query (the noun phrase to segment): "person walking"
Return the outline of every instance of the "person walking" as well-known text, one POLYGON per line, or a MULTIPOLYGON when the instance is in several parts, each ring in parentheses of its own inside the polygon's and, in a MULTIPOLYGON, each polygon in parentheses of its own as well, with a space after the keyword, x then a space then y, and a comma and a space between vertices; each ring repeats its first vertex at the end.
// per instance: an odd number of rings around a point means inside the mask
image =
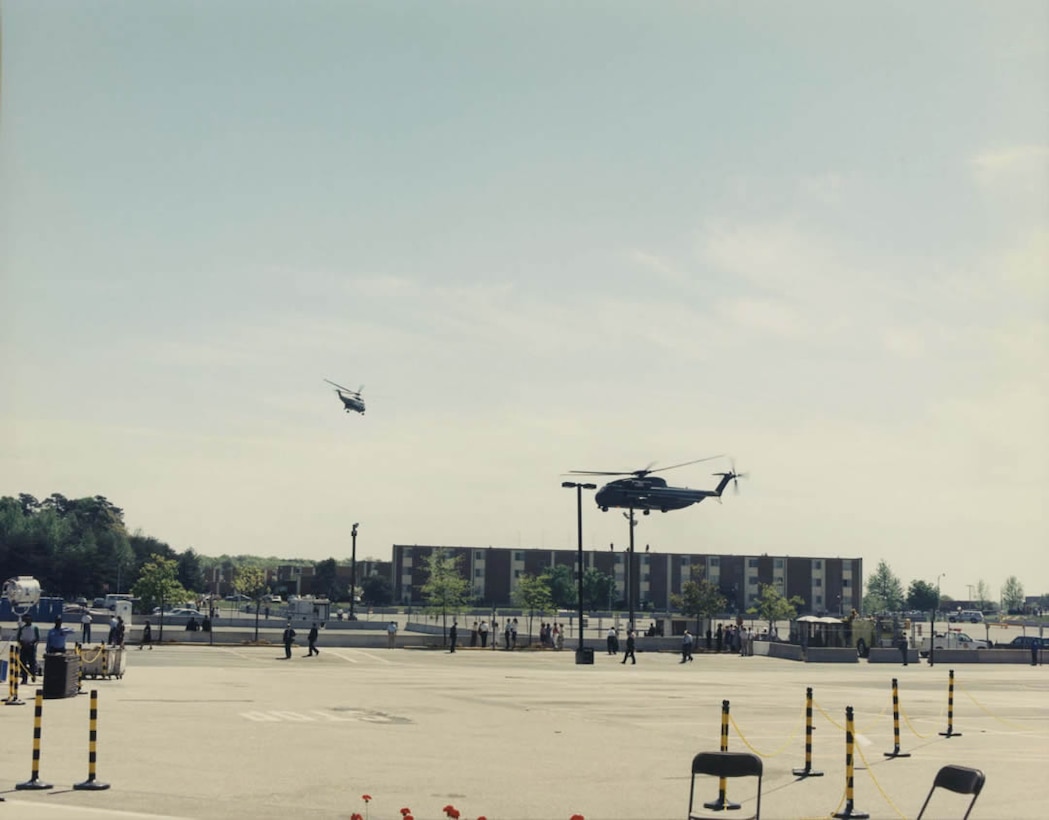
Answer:
POLYGON ((614 626, 610 626, 606 634, 606 650, 608 655, 616 655, 618 652, 618 638, 616 630, 614 626))
POLYGON ((82 632, 82 637, 81 642, 88 645, 91 641, 91 628, 93 619, 89 611, 85 610, 85 611, 81 618, 82 632))
POLYGON ((897 641, 897 645, 902 657, 902 666, 908 666, 908 642, 906 636, 901 635, 897 641))
POLYGON ((680 663, 685 663, 693 660, 693 656, 692 652, 693 646, 693 637, 687 629, 684 632, 682 639, 682 657, 680 663))
POLYGON ((623 660, 620 662, 625 665, 627 658, 631 658, 632 664, 636 664, 635 649, 635 634, 633 629, 629 629, 627 633, 626 646, 623 660))
POLYGON ((398 627, 396 621, 392 620, 387 625, 388 648, 391 649, 395 648, 395 640, 398 627))
POLYGON ((318 627, 316 622, 314 622, 308 634, 308 657, 315 655, 319 655, 319 651, 316 646, 318 638, 318 627))
POLYGON ((32 623, 32 617, 27 613, 22 616, 22 622, 16 633, 16 641, 19 647, 19 663, 21 670, 21 682, 24 686, 30 676, 35 684, 37 671, 36 654, 40 636, 38 627, 32 623))
POLYGON ((291 659, 291 649, 296 633, 292 626, 291 621, 289 620, 283 632, 282 638, 285 650, 285 659, 291 659))
POLYGON ((150 621, 146 620, 144 624, 143 630, 139 647, 140 651, 144 646, 148 646, 151 651, 152 649, 152 629, 150 621))
POLYGON ((510 650, 516 649, 516 645, 518 633, 518 620, 516 617, 511 621, 510 628, 510 650))
POLYGON ((458 630, 457 627, 457 621, 453 619, 453 623, 449 631, 450 653, 455 653, 456 649, 457 635, 458 630))

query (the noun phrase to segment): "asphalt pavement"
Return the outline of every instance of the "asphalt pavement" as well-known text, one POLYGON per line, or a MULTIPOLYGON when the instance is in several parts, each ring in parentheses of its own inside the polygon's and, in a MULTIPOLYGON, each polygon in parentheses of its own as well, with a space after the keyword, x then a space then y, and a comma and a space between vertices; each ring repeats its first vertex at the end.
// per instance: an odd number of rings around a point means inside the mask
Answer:
MULTIPOLYGON (((20 690, 25 706, 0 705, 0 818, 159 817, 198 818, 351 818, 400 820, 405 807, 417 818, 444 818, 450 805, 464 818, 543 820, 686 817, 693 754, 718 749, 724 701, 729 701, 729 750, 758 752, 764 763, 763 818, 827 817, 846 808, 846 706, 854 707, 854 781, 852 812, 878 818, 915 817, 939 767, 948 763, 981 768, 988 778, 971 818, 1043 817, 1045 764, 1049 763, 1049 666, 960 665, 948 714, 949 667, 923 664, 807 664, 771 658, 699 655, 686 665, 673 653, 639 652, 636 666, 596 651, 593 665, 576 665, 571 652, 395 649, 326 645, 322 634, 319 657, 307 658, 304 645, 283 661, 283 648, 192 645, 128 651, 124 678, 84 682, 99 693, 96 780, 111 785, 106 791, 75 790, 89 775, 89 696, 43 700, 38 774, 52 790, 16 790, 14 785, 32 780, 34 708, 30 691, 20 690), (800 778, 791 773, 804 764, 804 707, 807 687, 814 691, 812 769, 824 776, 800 778), (898 679, 900 750, 911 757, 885 757, 895 749, 892 679, 898 679)), ((940 791, 926 817, 962 816, 968 799, 940 791)), ((752 811, 755 785, 732 780, 726 797, 752 811)), ((719 784, 713 779, 697 786, 697 803, 715 800, 719 784)))

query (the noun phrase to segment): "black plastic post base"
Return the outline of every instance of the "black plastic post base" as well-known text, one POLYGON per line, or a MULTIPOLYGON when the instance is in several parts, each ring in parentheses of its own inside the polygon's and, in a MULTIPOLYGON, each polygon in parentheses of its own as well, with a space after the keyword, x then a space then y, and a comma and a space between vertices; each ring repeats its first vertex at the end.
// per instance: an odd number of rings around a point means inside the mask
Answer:
POLYGON ((851 806, 847 806, 844 812, 834 814, 831 816, 840 820, 867 820, 870 816, 868 813, 854 812, 851 806))
POLYGON ((575 663, 578 665, 594 665, 594 652, 592 648, 588 647, 577 648, 575 652, 575 663))
POLYGON ((704 803, 704 807, 713 811, 730 810, 736 810, 740 809, 740 804, 733 803, 724 798, 720 797, 717 800, 706 803, 704 803))
POLYGON ((909 753, 903 753, 899 751, 898 747, 892 752, 882 754, 887 758, 906 758, 912 755, 909 753))
POLYGON ((954 737, 961 736, 961 733, 957 732, 953 732, 951 729, 946 732, 942 732, 938 735, 948 738, 954 737))
POLYGON ((110 784, 95 780, 93 777, 86 781, 72 785, 74 790, 105 790, 110 788, 110 784))
POLYGON ((16 784, 16 790, 44 790, 53 788, 53 784, 47 783, 38 779, 30 779, 32 780, 16 784))
POLYGON ((802 768, 797 768, 792 770, 793 775, 797 777, 816 777, 823 776, 824 772, 814 770, 809 767, 802 768))

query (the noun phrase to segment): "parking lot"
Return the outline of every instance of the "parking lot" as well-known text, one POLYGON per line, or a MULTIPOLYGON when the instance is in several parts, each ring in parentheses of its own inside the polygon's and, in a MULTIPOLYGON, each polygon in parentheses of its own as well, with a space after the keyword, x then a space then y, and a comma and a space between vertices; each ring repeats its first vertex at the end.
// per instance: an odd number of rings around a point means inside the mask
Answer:
MULTIPOLYGON (((321 643, 321 656, 307 659, 301 646, 289 662, 276 647, 165 646, 152 651, 129 650, 124 679, 86 682, 99 691, 97 775, 112 788, 94 793, 70 789, 88 775, 88 697, 44 701, 39 777, 55 785, 48 791, 14 791, 14 784, 30 780, 32 758, 33 705, 0 708, 0 791, 7 798, 0 811, 20 817, 132 816, 205 818, 303 816, 349 818, 354 811, 375 818, 400 818, 400 808, 410 808, 416 818, 442 818, 448 804, 470 818, 681 818, 687 812, 691 756, 718 747, 723 700, 730 701, 730 750, 760 752, 766 765, 762 816, 776 818, 824 817, 842 809, 845 783, 845 707, 856 710, 855 810, 879 818, 914 817, 940 765, 952 763, 982 768, 988 783, 971 817, 1040 817, 1044 812, 1039 784, 1049 762, 1049 666, 966 666, 956 670, 952 737, 946 739, 948 668, 862 664, 819 666, 760 657, 702 656, 683 666, 672 653, 640 653, 635 667, 598 652, 593 666, 576 666, 572 652, 455 652, 328 647, 321 643), (804 763, 804 699, 807 686, 815 692, 813 767, 825 776, 797 779, 791 771, 804 763), (898 678, 902 749, 912 757, 889 759, 883 755, 893 749, 891 678, 898 678)), ((728 798, 752 807, 754 787, 733 782, 728 798)), ((963 798, 948 794, 935 816, 962 815, 963 798)), ((698 790, 703 802, 717 797, 715 780, 698 790)))

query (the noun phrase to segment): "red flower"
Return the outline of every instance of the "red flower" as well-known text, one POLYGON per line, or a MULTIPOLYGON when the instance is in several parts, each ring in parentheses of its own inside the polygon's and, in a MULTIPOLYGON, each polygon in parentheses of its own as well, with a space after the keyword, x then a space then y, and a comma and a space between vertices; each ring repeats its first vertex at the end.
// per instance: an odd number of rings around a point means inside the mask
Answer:
POLYGON ((571 820, 585 820, 584 816, 580 814, 573 814, 570 819, 571 820))
POLYGON ((400 814, 404 817, 406 817, 411 814, 411 810, 409 808, 405 807, 400 809, 400 814))
POLYGON ((403 816, 403 820, 414 820, 414 819, 413 815, 409 814, 403 816))
POLYGON ((350 815, 350 820, 364 820, 363 816, 360 814, 355 812, 350 815))
POLYGON ((447 817, 453 820, 459 820, 460 816, 460 812, 451 805, 445 806, 443 810, 446 814, 447 817))
POLYGON ((367 803, 368 802, 372 799, 372 796, 368 794, 364 794, 361 798, 363 800, 367 803))
POLYGON ((487 820, 487 819, 484 815, 477 817, 477 820, 487 820))

